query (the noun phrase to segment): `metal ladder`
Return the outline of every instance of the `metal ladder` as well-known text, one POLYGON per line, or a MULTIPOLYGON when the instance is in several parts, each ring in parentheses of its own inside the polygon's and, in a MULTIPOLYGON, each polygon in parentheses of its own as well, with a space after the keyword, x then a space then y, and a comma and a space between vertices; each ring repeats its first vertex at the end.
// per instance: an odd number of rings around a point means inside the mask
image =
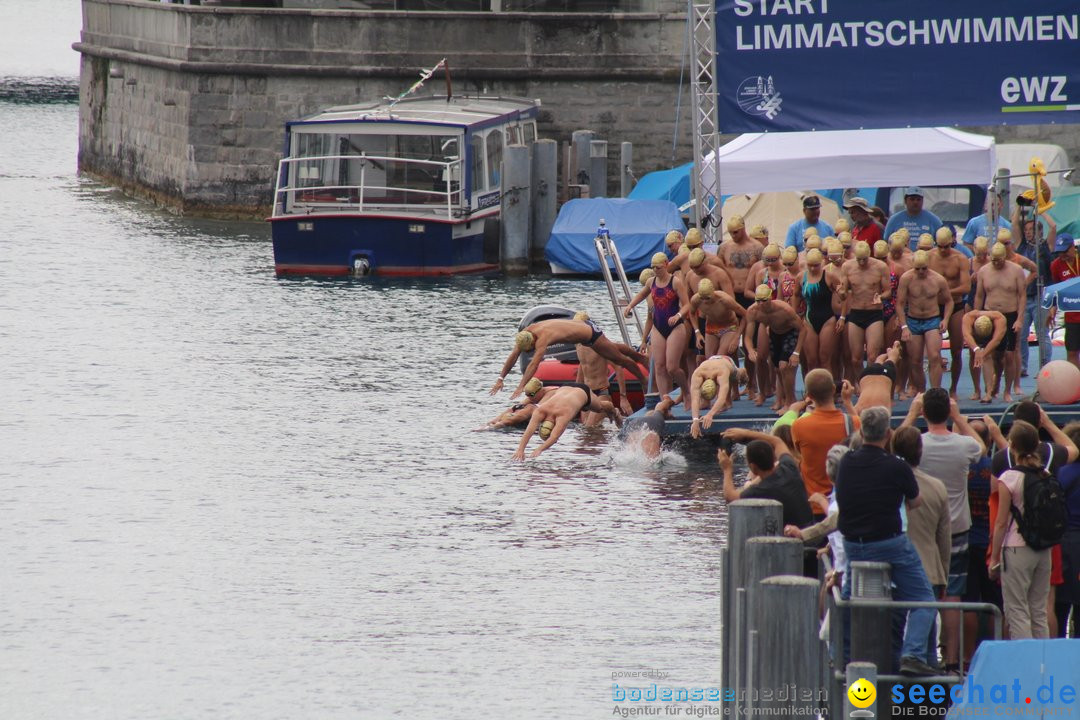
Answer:
MULTIPOLYGON (((597 256, 624 344, 637 347, 631 340, 623 312, 633 297, 618 251, 610 236, 610 232, 601 220, 594 243, 597 256), (618 290, 609 265, 609 259, 613 264, 619 285, 618 290), (622 299, 618 297, 621 289, 622 299)), ((632 312, 637 328, 639 337, 643 337, 643 322, 639 319, 636 307, 632 312)))

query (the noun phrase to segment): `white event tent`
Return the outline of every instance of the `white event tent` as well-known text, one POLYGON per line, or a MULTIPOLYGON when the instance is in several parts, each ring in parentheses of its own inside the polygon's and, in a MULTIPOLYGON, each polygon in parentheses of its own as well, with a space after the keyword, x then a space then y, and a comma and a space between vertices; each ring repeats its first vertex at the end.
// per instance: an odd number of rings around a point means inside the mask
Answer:
MULTIPOLYGON (((889 187, 915 185, 989 185, 993 180, 995 169, 995 139, 991 137, 940 127, 935 128, 881 129, 833 131, 758 133, 743 134, 719 149, 719 191, 721 195, 800 190, 808 188, 889 187)), ((711 184, 714 163, 711 154, 703 160, 705 185, 711 184)))

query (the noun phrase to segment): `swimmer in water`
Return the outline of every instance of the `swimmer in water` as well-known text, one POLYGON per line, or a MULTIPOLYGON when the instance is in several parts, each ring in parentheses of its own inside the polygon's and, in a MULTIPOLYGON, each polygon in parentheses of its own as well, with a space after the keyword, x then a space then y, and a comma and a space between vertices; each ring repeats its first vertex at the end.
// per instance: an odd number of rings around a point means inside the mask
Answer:
POLYGON ((515 404, 491 420, 484 426, 475 429, 474 432, 526 425, 530 419, 537 403, 543 399, 548 390, 539 379, 534 377, 526 385, 524 390, 525 400, 515 404))
POLYGON ((709 429, 716 414, 722 412, 731 407, 731 388, 748 383, 748 376, 745 369, 738 368, 729 356, 719 355, 711 357, 699 365, 691 380, 691 435, 695 438, 700 438, 702 428, 709 429), (703 418, 699 417, 702 400, 714 403, 703 418))

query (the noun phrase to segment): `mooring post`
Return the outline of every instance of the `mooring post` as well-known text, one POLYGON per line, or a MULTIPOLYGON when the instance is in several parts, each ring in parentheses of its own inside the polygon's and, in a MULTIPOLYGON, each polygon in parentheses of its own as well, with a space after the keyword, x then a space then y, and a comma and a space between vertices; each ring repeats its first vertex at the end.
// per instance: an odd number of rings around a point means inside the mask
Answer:
POLYGON ((620 197, 627 198, 635 185, 632 172, 633 146, 631 142, 622 142, 620 146, 620 197))
MULTIPOLYGON (((845 720, 857 720, 861 718, 877 718, 878 700, 884 698, 876 691, 877 681, 877 669, 873 663, 863 662, 853 662, 846 665, 846 687, 850 688, 857 682, 861 680, 865 681, 871 686, 875 688, 874 699, 869 705, 863 705, 861 700, 859 706, 855 706, 847 692, 844 693, 843 705, 844 711, 843 716, 845 720), (860 711, 859 715, 853 715, 853 711, 860 711), (870 714, 866 714, 868 710, 870 714)), ((863 688, 856 688, 855 697, 870 697, 863 688)))
MULTIPOLYGON (((893 667, 893 633, 894 611, 884 608, 858 608, 858 600, 891 600, 890 563, 858 561, 850 563, 851 583, 850 642, 851 662, 872 663, 881 674, 888 674, 898 669, 893 667)), ((891 713, 891 703, 887 697, 880 697, 876 704, 882 713, 891 713)))
POLYGON ((590 161, 590 197, 608 197, 607 163, 608 143, 604 140, 593 140, 590 144, 590 151, 589 155, 590 161))
POLYGON ((817 682, 819 672, 816 664, 820 655, 817 604, 819 584, 815 579, 794 575, 781 575, 762 580, 755 595, 754 609, 757 640, 754 674, 757 696, 753 703, 754 709, 777 709, 765 714, 779 714, 779 708, 796 708, 785 712, 807 718, 821 706, 824 696, 817 682))
POLYGON ((529 262, 529 234, 531 218, 530 204, 530 174, 529 149, 523 145, 512 145, 505 148, 502 163, 501 180, 501 197, 500 258, 503 272, 509 274, 524 274, 528 272, 529 262))
POLYGON ((728 505, 728 523, 727 552, 724 557, 723 598, 721 621, 721 638, 723 651, 722 678, 724 687, 733 687, 735 676, 735 652, 737 645, 735 605, 736 592, 745 573, 746 542, 752 537, 778 536, 782 527, 782 504, 773 500, 752 499, 736 501, 728 505))
POLYGON ((531 198, 532 218, 530 260, 534 268, 545 264, 545 250, 556 218, 557 196, 557 171, 558 145, 556 141, 549 139, 535 141, 533 148, 531 174, 531 198))
POLYGON ((755 633, 760 637, 756 616, 753 610, 759 602, 761 580, 775 576, 800 574, 803 566, 803 543, 795 538, 765 536, 749 538, 745 544, 744 576, 737 582, 737 612, 742 611, 735 618, 736 635, 733 639, 736 645, 735 652, 733 686, 736 692, 736 713, 743 704, 741 698, 751 698, 753 694, 750 678, 753 672, 750 662, 757 662, 751 651, 750 639, 755 633))
MULTIPOLYGON (((590 130, 578 130, 573 132, 571 141, 573 161, 572 174, 570 180, 570 185, 582 185, 586 187, 590 185, 590 173, 591 169, 590 154, 591 143, 596 133, 590 130)), ((575 197, 572 192, 570 198, 575 197)))

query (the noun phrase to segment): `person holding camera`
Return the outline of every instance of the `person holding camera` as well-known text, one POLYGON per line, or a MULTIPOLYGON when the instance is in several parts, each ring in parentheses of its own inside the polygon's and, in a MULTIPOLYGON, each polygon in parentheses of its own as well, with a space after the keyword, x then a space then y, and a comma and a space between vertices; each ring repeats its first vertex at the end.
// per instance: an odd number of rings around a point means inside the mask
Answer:
MULTIPOLYGON (((1038 272, 1044 286, 1051 283, 1050 265, 1057 239, 1057 227, 1052 217, 1048 214, 1039 215, 1037 224, 1032 205, 1020 202, 1029 199, 1023 195, 1017 198, 1017 206, 1013 214, 1013 228, 1019 228, 1020 240, 1014 252, 1037 265, 1038 272), (1044 239, 1046 244, 1045 248, 1037 248, 1038 243, 1044 239), (1043 239, 1044 222, 1047 231, 1043 239)), ((1028 374, 1030 352, 1027 340, 1029 329, 1033 326, 1040 350, 1040 359, 1051 360, 1051 342, 1046 320, 1048 310, 1042 309, 1036 281, 1032 281, 1027 284, 1020 347, 1020 375, 1025 378, 1028 374)))
POLYGON ((783 524, 803 528, 813 523, 813 517, 799 469, 787 445, 779 437, 741 428, 732 428, 723 433, 717 456, 718 463, 723 472, 723 487, 725 499, 729 503, 739 499, 769 499, 779 501, 783 506, 783 524), (746 459, 750 474, 760 479, 736 488, 734 484, 731 451, 733 443, 746 444, 746 459))

